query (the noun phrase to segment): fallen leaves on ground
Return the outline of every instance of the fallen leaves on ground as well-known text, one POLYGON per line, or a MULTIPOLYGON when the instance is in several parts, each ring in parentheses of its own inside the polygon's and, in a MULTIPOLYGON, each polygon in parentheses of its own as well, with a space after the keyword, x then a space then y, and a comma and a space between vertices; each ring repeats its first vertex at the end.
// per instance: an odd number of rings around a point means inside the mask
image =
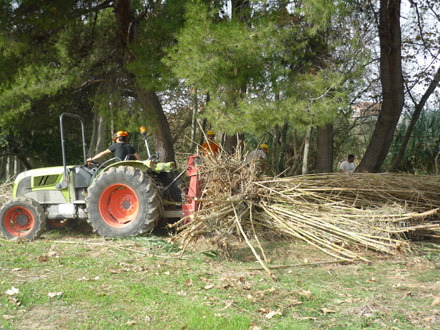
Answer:
POLYGON ((48 295, 49 298, 59 297, 62 296, 63 292, 49 292, 48 295))
POLYGON ((325 315, 331 313, 336 313, 336 311, 331 309, 325 308, 326 307, 322 308, 321 307, 321 312, 325 315))
POLYGON ((280 308, 275 311, 268 308, 259 308, 257 311, 261 314, 265 316, 266 319, 271 319, 276 315, 282 315, 281 309, 280 308))
POLYGON ((434 306, 440 304, 440 297, 435 297, 431 305, 432 306, 434 306))
POLYGON ((49 259, 50 258, 46 255, 42 255, 40 256, 36 259, 40 262, 47 262, 49 259))
POLYGON ((12 286, 10 290, 9 288, 5 293, 5 294, 8 298, 8 301, 13 304, 19 306, 21 305, 21 303, 17 297, 15 296, 19 293, 19 289, 12 286))
POLYGON ((226 302, 225 306, 221 309, 223 311, 227 309, 232 306, 233 302, 231 299, 230 301, 226 301, 226 302))
POLYGON ((93 277, 95 278, 87 278, 83 276, 84 277, 82 277, 76 280, 79 281, 97 281, 101 278, 98 276, 93 277))
POLYGON ((13 285, 10 290, 9 288, 5 293, 7 296, 11 296, 15 295, 19 293, 19 289, 14 287, 13 285))

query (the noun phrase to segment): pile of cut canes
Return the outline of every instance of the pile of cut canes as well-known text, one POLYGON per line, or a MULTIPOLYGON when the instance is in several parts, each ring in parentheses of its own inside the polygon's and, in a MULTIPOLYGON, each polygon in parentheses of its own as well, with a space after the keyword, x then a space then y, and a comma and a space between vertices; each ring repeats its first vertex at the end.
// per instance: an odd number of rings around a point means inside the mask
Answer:
POLYGON ((235 238, 245 240, 263 267, 270 273, 269 269, 264 265, 265 254, 261 245, 262 240, 284 237, 292 237, 300 239, 314 247, 338 259, 348 261, 367 260, 363 252, 369 250, 391 255, 409 250, 410 244, 407 234, 420 232, 425 236, 440 237, 440 219, 438 215, 440 204, 440 177, 390 173, 355 173, 351 175, 339 173, 306 175, 282 178, 276 177, 258 176, 254 167, 247 165, 235 157, 222 156, 218 158, 202 158, 200 169, 200 176, 203 180, 203 192, 198 200, 199 209, 190 219, 184 218, 173 225, 178 231, 172 240, 181 244, 184 248, 201 237, 209 237, 227 252, 228 243, 235 238))

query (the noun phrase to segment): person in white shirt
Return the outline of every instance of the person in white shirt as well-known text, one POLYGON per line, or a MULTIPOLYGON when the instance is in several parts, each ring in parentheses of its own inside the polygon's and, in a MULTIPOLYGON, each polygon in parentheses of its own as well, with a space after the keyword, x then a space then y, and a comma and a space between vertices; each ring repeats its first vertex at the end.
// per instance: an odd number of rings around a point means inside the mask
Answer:
POLYGON ((347 160, 346 160, 341 163, 339 171, 343 173, 353 173, 355 169, 354 162, 355 157, 353 154, 349 154, 347 160))
POLYGON ((257 167, 263 172, 264 172, 266 163, 266 155, 269 150, 269 148, 267 144, 261 144, 258 150, 255 150, 249 153, 246 158, 246 163, 254 163, 258 164, 257 167))

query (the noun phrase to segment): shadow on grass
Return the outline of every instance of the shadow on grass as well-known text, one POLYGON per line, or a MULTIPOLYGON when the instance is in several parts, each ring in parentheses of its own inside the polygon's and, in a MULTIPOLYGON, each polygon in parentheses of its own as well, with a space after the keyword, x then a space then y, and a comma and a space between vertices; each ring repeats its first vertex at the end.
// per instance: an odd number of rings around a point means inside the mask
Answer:
MULTIPOLYGON (((55 228, 49 228, 43 235, 47 234, 54 235, 67 238, 70 237, 79 238, 77 237, 87 238, 100 237, 93 233, 93 229, 89 223, 85 220, 80 220, 74 224, 66 226, 62 226, 55 228)), ((165 239, 170 237, 174 232, 166 228, 155 228, 152 233, 148 233, 140 237, 150 236, 154 236, 165 239)))

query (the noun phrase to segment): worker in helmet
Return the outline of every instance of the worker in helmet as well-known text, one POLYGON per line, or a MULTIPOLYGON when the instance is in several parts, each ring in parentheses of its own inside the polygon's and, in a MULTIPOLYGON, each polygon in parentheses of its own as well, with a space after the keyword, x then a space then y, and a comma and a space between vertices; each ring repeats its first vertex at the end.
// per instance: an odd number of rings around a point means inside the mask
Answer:
POLYGON ((201 149, 200 149, 202 153, 204 156, 211 155, 215 155, 220 153, 220 148, 218 144, 214 141, 215 136, 215 132, 211 130, 209 130, 206 134, 208 141, 202 144, 201 149))
POLYGON ((87 161, 94 161, 108 154, 113 153, 115 157, 121 160, 133 160, 131 159, 141 160, 139 156, 135 150, 134 147, 127 143, 128 133, 125 131, 119 131, 114 134, 113 139, 114 143, 107 149, 88 159, 87 161))
POLYGON ((255 150, 249 153, 246 158, 246 163, 253 164, 260 168, 262 172, 264 172, 266 163, 267 154, 269 150, 269 148, 267 144, 261 144, 258 150, 255 150))

